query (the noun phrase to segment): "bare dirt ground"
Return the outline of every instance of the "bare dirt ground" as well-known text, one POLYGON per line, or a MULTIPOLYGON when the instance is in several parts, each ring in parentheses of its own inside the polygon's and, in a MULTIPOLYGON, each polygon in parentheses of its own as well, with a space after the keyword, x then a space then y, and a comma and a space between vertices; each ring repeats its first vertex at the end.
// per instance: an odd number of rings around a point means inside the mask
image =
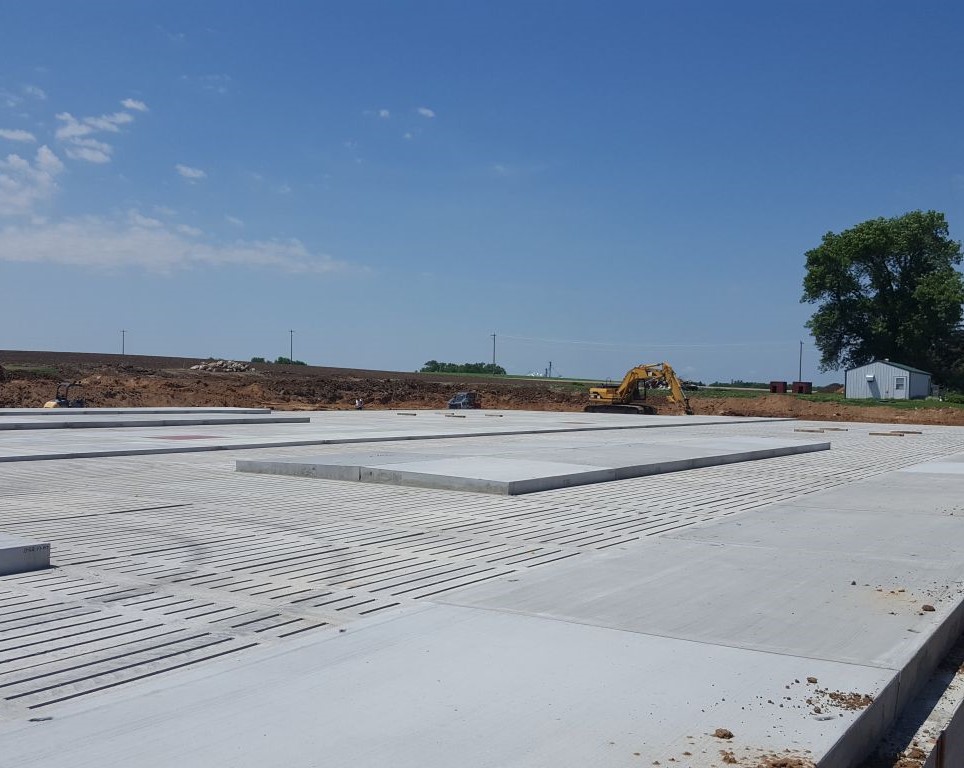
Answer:
MULTIPOLYGON (((567 411, 581 411, 586 403, 585 387, 563 381, 497 379, 493 378, 270 364, 251 364, 252 370, 235 373, 194 371, 189 367, 205 361, 198 359, 83 353, 0 351, 0 407, 38 407, 53 397, 57 382, 74 381, 83 384, 83 395, 89 407, 227 406, 239 407, 268 407, 280 410, 352 409, 356 397, 364 399, 366 409, 443 408, 454 393, 467 390, 478 391, 486 408, 567 411)), ((813 420, 856 421, 884 423, 964 425, 964 409, 944 408, 903 409, 801 400, 791 395, 762 395, 758 397, 707 397, 692 392, 691 403, 696 414, 785 417, 813 420)), ((663 412, 676 413, 676 408, 657 399, 649 400, 663 412)))

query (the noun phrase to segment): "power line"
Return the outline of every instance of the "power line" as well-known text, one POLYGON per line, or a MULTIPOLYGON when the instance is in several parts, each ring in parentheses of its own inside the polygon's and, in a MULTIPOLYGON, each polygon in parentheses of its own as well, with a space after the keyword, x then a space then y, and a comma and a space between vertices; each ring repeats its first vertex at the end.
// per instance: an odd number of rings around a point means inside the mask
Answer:
POLYGON ((655 343, 639 341, 625 342, 608 342, 568 339, 551 339, 519 336, 508 334, 500 334, 500 338, 526 342, 550 344, 562 344, 608 348, 640 348, 661 349, 708 348, 738 347, 787 346, 795 344, 796 340, 774 341, 717 342, 703 343, 655 343))

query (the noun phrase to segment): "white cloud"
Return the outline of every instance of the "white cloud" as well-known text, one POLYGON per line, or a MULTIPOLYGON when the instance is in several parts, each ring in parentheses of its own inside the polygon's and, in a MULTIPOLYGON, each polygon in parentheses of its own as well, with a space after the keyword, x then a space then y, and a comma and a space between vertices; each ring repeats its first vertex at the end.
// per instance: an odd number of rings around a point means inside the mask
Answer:
POLYGON ((83 118, 83 122, 96 130, 116 133, 120 130, 119 126, 133 122, 134 118, 130 113, 124 112, 117 112, 112 114, 95 117, 89 117, 83 118))
POLYGON ((203 89, 216 92, 220 94, 224 94, 228 92, 232 79, 229 75, 223 74, 210 74, 199 78, 203 89))
POLYGON ((33 162, 27 160, 16 154, 10 154, 4 159, 0 159, 0 215, 11 216, 22 216, 31 214, 37 205, 50 199, 58 189, 56 178, 63 170, 63 162, 45 145, 38 149, 33 162))
POLYGON ((6 139, 11 141, 24 142, 35 142, 36 140, 33 134, 25 130, 17 129, 0 129, 0 138, 6 139))
POLYGON ((390 119, 390 111, 387 109, 381 109, 377 111, 377 116, 381 119, 390 119))
MULTIPOLYGON (((69 158, 95 163, 110 163, 113 147, 105 142, 87 138, 90 134, 103 133, 118 133, 121 126, 134 122, 134 116, 128 112, 121 112, 78 118, 67 112, 55 114, 61 125, 55 133, 56 138, 67 145, 65 153, 69 158)), ((138 105, 134 109, 147 108, 143 103, 128 99, 121 103, 127 106, 128 102, 138 105)))
POLYGON ((206 172, 200 169, 181 164, 176 164, 175 167, 176 171, 184 178, 192 181, 206 178, 206 172))
POLYGON ((51 263, 84 267, 107 268, 135 267, 161 273, 198 266, 224 266, 265 267, 290 273, 321 274, 360 270, 326 255, 312 253, 299 240, 239 241, 218 244, 200 243, 184 235, 197 236, 193 228, 180 232, 132 211, 128 216, 119 220, 96 217, 73 218, 50 224, 43 223, 0 228, 0 261, 31 263, 51 263))
POLYGON ((206 75, 193 76, 181 75, 181 80, 196 86, 202 90, 223 94, 228 93, 233 79, 228 74, 208 74, 206 75))
POLYGON ((38 149, 36 157, 36 164, 40 170, 51 175, 55 175, 63 170, 63 164, 55 154, 45 144, 38 149))
POLYGON ((160 220, 142 215, 137 210, 131 210, 128 214, 128 218, 131 224, 137 227, 148 228, 159 228, 165 225, 160 220))
POLYGON ((403 134, 403 138, 406 140, 411 140, 414 138, 414 134, 411 132, 405 132, 407 133, 403 134))
POLYGON ((122 106, 127 109, 141 112, 145 112, 149 111, 147 105, 142 101, 128 98, 121 101, 122 106))
POLYGON ((66 155, 72 159, 76 159, 94 163, 105 163, 110 162, 113 149, 109 144, 90 138, 74 138, 65 150, 66 155))
POLYGON ((421 116, 430 119, 436 117, 436 113, 432 109, 425 107, 417 107, 416 112, 421 116))
POLYGON ((85 136, 95 131, 92 127, 83 123, 67 112, 61 112, 54 116, 64 124, 55 133, 56 138, 63 141, 69 140, 79 136, 85 136))
POLYGON ((240 218, 226 214, 225 219, 226 221, 231 224, 238 227, 244 227, 244 222, 240 218))
POLYGON ((47 100, 47 95, 44 90, 37 86, 29 84, 28 85, 24 85, 22 89, 24 93, 39 100, 47 100))
POLYGON ((126 112, 119 112, 97 116, 86 117, 79 119, 67 112, 57 113, 55 117, 64 124, 56 132, 56 137, 60 140, 69 140, 98 132, 107 132, 116 133, 120 130, 119 126, 133 122, 134 117, 126 112))
POLYGON ((181 224, 176 226, 176 231, 182 234, 187 235, 193 237, 197 237, 203 234, 202 230, 198 228, 188 225, 181 224))
POLYGON ((110 155, 100 150, 81 147, 69 147, 65 149, 65 155, 71 159, 84 161, 97 164, 102 164, 110 162, 110 155))

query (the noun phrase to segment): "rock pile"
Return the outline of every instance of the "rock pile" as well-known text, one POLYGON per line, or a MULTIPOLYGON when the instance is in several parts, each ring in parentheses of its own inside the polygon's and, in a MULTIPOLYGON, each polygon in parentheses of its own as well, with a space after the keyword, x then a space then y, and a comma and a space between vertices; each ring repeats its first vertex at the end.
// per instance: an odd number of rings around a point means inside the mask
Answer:
POLYGON ((196 370, 210 372, 243 372, 253 370, 252 366, 244 362, 227 360, 214 360, 191 366, 190 370, 196 370))

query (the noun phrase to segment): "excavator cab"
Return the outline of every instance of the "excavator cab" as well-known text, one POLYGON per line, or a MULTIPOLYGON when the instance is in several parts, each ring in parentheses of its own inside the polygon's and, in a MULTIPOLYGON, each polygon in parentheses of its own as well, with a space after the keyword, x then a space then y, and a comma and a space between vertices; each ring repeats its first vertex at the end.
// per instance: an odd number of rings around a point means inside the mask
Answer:
POLYGON ((86 401, 82 398, 71 399, 70 395, 72 389, 76 390, 82 386, 80 384, 71 382, 63 382, 57 385, 55 398, 45 403, 44 408, 86 408, 86 401))

